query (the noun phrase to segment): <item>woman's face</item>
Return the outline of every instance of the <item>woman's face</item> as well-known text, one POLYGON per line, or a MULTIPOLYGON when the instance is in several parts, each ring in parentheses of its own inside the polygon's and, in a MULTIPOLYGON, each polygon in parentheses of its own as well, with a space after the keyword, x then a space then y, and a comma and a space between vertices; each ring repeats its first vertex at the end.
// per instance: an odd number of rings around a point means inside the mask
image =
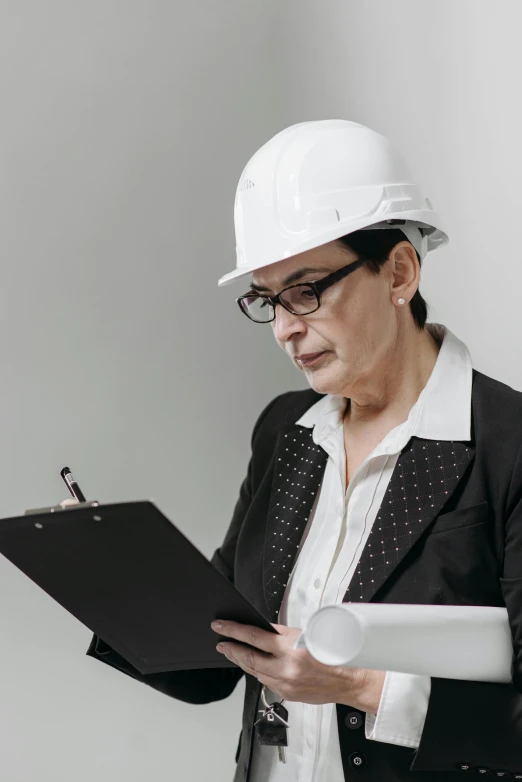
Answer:
MULTIPOLYGON (((396 299, 403 295, 408 303, 418 286, 418 264, 413 247, 407 242, 400 242, 393 250, 379 275, 371 274, 363 265, 321 294, 321 307, 309 315, 293 315, 280 305, 276 306, 276 318, 271 323, 275 339, 299 369, 305 374, 310 385, 316 392, 351 397, 358 387, 364 388, 373 375, 381 375, 387 364, 392 372, 394 349, 403 320, 406 307, 396 307, 396 299), (324 353, 309 366, 297 360, 302 354, 324 353)), ((321 246, 255 271, 253 283, 262 288, 262 293, 276 294, 289 285, 299 282, 316 281, 357 259, 357 254, 333 242, 321 246)))

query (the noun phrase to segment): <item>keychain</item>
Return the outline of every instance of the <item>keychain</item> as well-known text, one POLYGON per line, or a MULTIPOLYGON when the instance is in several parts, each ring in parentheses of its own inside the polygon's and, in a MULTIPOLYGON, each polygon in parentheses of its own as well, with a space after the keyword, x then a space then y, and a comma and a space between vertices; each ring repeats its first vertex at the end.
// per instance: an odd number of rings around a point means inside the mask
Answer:
POLYGON ((257 710, 261 712, 261 716, 254 724, 257 728, 257 732, 259 743, 263 745, 277 746, 279 758, 280 762, 286 763, 286 752, 285 748, 288 744, 287 738, 288 716, 288 712, 286 708, 282 706, 284 698, 279 702, 269 704, 266 699, 265 690, 265 685, 262 685, 261 696, 265 708, 257 710))

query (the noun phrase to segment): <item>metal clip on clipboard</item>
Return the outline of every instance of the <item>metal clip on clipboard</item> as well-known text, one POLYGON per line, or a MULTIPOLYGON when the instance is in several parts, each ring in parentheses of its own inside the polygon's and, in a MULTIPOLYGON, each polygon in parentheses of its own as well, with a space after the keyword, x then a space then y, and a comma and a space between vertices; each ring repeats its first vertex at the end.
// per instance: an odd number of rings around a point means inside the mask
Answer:
POLYGON ((58 512, 63 511, 73 511, 79 509, 84 509, 90 507, 99 507, 99 501, 89 501, 91 502, 81 503, 63 507, 60 505, 40 508, 34 509, 29 509, 24 512, 24 515, 38 514, 58 512))

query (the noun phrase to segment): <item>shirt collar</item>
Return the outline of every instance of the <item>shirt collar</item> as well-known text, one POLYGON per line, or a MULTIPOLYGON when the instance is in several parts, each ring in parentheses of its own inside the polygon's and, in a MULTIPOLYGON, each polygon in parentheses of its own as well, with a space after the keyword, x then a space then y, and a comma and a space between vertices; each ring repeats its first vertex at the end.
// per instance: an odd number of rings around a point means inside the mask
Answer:
MULTIPOLYGON (((402 433, 408 429, 408 437, 415 436, 426 439, 441 440, 469 440, 471 436, 471 411, 472 367, 471 356, 465 344, 460 340, 444 325, 435 323, 427 323, 426 327, 434 337, 442 341, 438 356, 430 377, 409 414, 407 421, 397 427, 402 433)), ((327 394, 308 409, 295 424, 314 429, 313 438, 316 443, 328 435, 342 423, 347 401, 345 397, 327 394)))

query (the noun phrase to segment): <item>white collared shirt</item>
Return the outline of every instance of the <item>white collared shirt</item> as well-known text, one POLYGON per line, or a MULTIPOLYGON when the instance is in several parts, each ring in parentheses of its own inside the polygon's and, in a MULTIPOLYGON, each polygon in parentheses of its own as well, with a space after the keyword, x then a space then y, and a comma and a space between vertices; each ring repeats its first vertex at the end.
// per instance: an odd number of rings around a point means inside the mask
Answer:
MULTIPOLYGON (((341 396, 325 395, 295 423, 313 429, 312 439, 328 453, 324 476, 301 541, 300 552, 288 581, 279 614, 278 624, 304 629, 311 615, 321 607, 342 602, 376 517, 400 453, 412 436, 437 440, 470 440, 472 365, 468 348, 442 324, 426 323, 430 333, 442 343, 433 371, 405 421, 392 429, 358 467, 347 488, 343 420, 347 399, 341 396)), ((285 701, 289 714, 287 763, 279 761, 277 747, 259 745, 255 736, 250 781, 255 782, 344 782, 335 703, 317 705, 285 701)), ((391 672, 387 672, 377 715, 365 714, 365 738, 414 748, 418 747, 425 720, 431 685, 431 677, 391 672)), ((281 699, 277 694, 267 690, 268 701, 281 699)))

